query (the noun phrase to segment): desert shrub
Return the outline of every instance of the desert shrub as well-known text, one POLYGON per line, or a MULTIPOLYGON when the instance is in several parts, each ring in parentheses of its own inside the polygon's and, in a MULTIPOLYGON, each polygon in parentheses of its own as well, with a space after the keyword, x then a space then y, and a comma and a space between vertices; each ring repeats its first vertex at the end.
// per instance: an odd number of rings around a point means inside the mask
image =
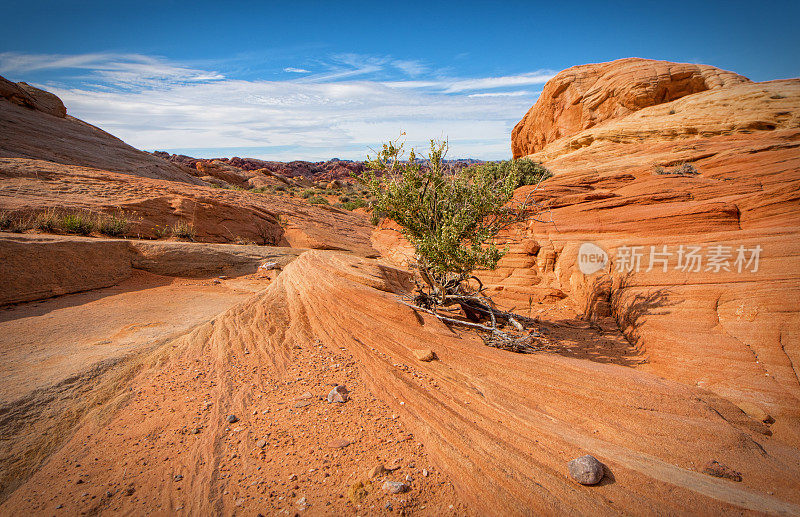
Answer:
POLYGON ((494 269, 504 253, 495 245, 494 240, 499 231, 518 220, 527 213, 525 207, 506 206, 524 175, 528 181, 535 175, 542 176, 547 171, 535 166, 534 162, 463 169, 459 172, 452 172, 443 161, 447 151, 447 143, 431 140, 427 163, 417 163, 415 152, 411 150, 408 161, 402 161, 403 145, 396 142, 388 142, 374 159, 367 158, 366 169, 358 178, 375 198, 373 205, 376 214, 383 215, 398 223, 404 235, 415 248, 417 264, 424 280, 433 288, 439 289, 444 284, 458 284, 466 280, 474 269, 494 269), (385 171, 380 179, 374 171, 385 171))
POLYGON ((315 190, 313 189, 306 189, 302 191, 301 196, 302 198, 307 199, 315 195, 315 190))
POLYGON ((31 216, 25 216, 8 211, 2 211, 0 214, 0 231, 6 231, 14 233, 22 233, 35 227, 35 222, 31 216))
POLYGON ((279 185, 275 187, 275 191, 280 192, 285 192, 287 189, 288 188, 284 185, 279 185))
POLYGON ((350 197, 346 195, 340 195, 339 198, 338 198, 341 203, 346 203, 350 201, 350 197))
POLYGON ((0 231, 5 231, 9 229, 13 224, 14 219, 11 212, 5 211, 0 211, 0 231))
POLYGON ((95 230, 96 224, 92 217, 88 214, 80 212, 63 214, 57 218, 57 227, 67 233, 71 233, 83 235, 89 235, 95 230))
POLYGON ((307 201, 311 204, 326 205, 330 205, 329 201, 325 198, 317 195, 314 196, 307 201))
POLYGON ((49 209, 36 215, 33 224, 36 229, 45 232, 55 232, 59 229, 61 221, 58 213, 54 209, 49 209))
POLYGON ((658 166, 658 165, 654 167, 654 174, 659 175, 689 176, 695 176, 700 174, 700 173, 695 166, 689 163, 682 163, 670 169, 667 169, 662 166, 658 166))
POLYGON ((98 223, 99 231, 102 234, 114 237, 121 236, 125 234, 129 226, 130 221, 124 214, 120 213, 118 214, 113 214, 101 216, 98 223))
POLYGON ((195 230, 192 224, 185 221, 181 220, 172 225, 171 230, 171 235, 178 238, 194 241, 195 237, 195 230))
POLYGON ((346 202, 342 203, 342 208, 346 209, 346 210, 350 211, 354 210, 358 208, 368 206, 365 200, 361 198, 354 198, 356 199, 346 201, 346 202))
POLYGON ((516 175, 518 179, 517 187, 525 185, 534 185, 552 176, 552 173, 540 163, 526 158, 520 159, 486 163, 468 167, 464 170, 464 174, 468 177, 472 177, 476 175, 486 175, 493 180, 500 180, 512 174, 516 175))

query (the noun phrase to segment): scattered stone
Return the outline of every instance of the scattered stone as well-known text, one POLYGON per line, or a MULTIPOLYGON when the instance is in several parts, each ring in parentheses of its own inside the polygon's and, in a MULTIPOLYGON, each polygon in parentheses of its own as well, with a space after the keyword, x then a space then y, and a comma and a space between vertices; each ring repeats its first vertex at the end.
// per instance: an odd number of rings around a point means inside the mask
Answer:
POLYGON ((569 473, 572 478, 583 485, 596 485, 604 476, 604 465, 594 457, 590 455, 584 455, 584 456, 571 460, 568 464, 569 473))
POLYGON ((409 487, 404 483, 396 481, 390 481, 388 480, 383 483, 382 489, 392 494, 397 494, 402 493, 407 491, 409 487))
POLYGON ((183 479, 183 475, 179 474, 174 476, 174 481, 176 481, 177 482, 182 480, 183 479))
POLYGON ((313 394, 310 392, 308 391, 296 398, 299 400, 308 400, 313 398, 313 394))
POLYGON ((58 504, 60 505, 56 506, 56 509, 61 509, 63 508, 63 504, 58 504))
POLYGON ((276 269, 278 266, 276 262, 265 262, 259 266, 259 270, 264 270, 266 271, 276 269))
POLYGON ((725 465, 714 460, 712 460, 706 464, 702 472, 715 477, 729 479, 738 482, 742 481, 742 474, 725 465))
POLYGON ((235 423, 239 421, 238 417, 237 417, 234 415, 230 415, 227 417, 227 421, 230 423, 235 423))
POLYGON ((135 492, 135 488, 133 487, 128 487, 123 491, 123 495, 127 496, 131 496, 135 492))
POLYGON ((82 484, 85 482, 81 479, 78 479, 76 483, 77 484, 82 484))
POLYGON ((289 478, 289 481, 293 481, 297 480, 298 476, 295 474, 291 474, 289 478))
POLYGON ((346 403, 349 399, 349 392, 344 385, 337 385, 328 393, 327 398, 328 403, 346 403))
POLYGON ((221 280, 225 280, 229 279, 229 277, 225 275, 221 275, 217 277, 217 278, 221 280))
POLYGON ((347 439, 343 438, 338 438, 329 442, 327 445, 328 448, 342 448, 346 447, 352 443, 347 439))
POLYGON ((194 428, 193 430, 192 428, 191 434, 199 434, 201 432, 200 428, 194 428))
POLYGON ((368 478, 373 478, 378 477, 385 474, 389 472, 384 466, 383 464, 378 464, 368 472, 368 478))
POLYGON ((306 509, 309 506, 307 502, 306 497, 302 497, 296 501, 296 505, 302 510, 306 509))
POLYGON ((218 279, 214 279, 213 281, 212 279, 212 284, 217 285, 221 284, 221 281, 218 279))
POLYGON ((430 349, 415 349, 411 351, 416 358, 416 359, 423 362, 428 362, 432 361, 437 358, 436 354, 430 349))
POLYGON ((267 443, 266 440, 262 439, 256 442, 256 447, 261 449, 265 448, 267 443))
POLYGON ((407 474, 405 477, 405 481, 408 483, 413 482, 413 480, 412 476, 407 474))
POLYGON ((423 469, 422 472, 423 477, 428 477, 429 473, 426 469, 423 469))
POLYGON ((391 502, 387 502, 384 507, 385 509, 389 511, 393 511, 393 508, 391 502))
POLYGON ((312 404, 312 400, 303 400, 296 402, 294 405, 295 408, 301 408, 306 407, 312 404))

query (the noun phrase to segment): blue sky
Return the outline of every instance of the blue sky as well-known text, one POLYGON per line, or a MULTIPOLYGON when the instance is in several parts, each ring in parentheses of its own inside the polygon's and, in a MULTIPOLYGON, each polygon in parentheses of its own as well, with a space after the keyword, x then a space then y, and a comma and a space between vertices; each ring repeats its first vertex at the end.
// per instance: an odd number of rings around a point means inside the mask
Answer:
POLYGON ((26 81, 53 91, 64 100, 70 114, 101 127, 139 148, 164 150, 204 157, 237 155, 280 160, 341 158, 362 159, 369 149, 405 130, 411 145, 447 135, 451 143, 450 157, 509 158, 511 129, 537 98, 545 81, 556 72, 570 66, 633 56, 710 64, 740 73, 758 81, 800 76, 799 2, 580 2, 344 2, 64 1, 19 3, 0 1, 0 75, 15 81, 26 81))

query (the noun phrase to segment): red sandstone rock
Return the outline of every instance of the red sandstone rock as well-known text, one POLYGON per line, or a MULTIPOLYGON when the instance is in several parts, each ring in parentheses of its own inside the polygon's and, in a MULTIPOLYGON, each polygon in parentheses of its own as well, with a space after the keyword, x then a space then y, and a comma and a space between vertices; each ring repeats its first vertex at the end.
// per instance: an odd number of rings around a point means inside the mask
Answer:
POLYGON ((605 63, 575 66, 559 73, 546 84, 537 102, 515 127, 512 133, 512 151, 515 158, 534 153, 549 143, 597 125, 609 119, 622 117, 646 107, 672 101, 687 95, 708 90, 727 87, 749 81, 746 77, 706 65, 684 64, 635 58, 628 58, 605 63))

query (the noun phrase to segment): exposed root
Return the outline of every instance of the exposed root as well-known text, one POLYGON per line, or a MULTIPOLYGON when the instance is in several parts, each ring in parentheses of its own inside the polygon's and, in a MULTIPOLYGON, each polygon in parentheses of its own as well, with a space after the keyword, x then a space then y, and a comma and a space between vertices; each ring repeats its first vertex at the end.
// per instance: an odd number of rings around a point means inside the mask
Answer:
POLYGON ((480 331, 483 342, 488 346, 518 353, 529 353, 544 350, 548 348, 547 344, 542 340, 542 335, 537 328, 530 328, 534 320, 520 315, 498 310, 485 304, 476 297, 466 297, 458 302, 464 310, 465 314, 470 315, 470 308, 474 314, 484 314, 491 320, 488 325, 441 315, 435 310, 427 308, 400 300, 404 304, 416 310, 431 314, 446 324, 462 326, 480 331), (513 329, 501 329, 498 323, 498 319, 509 324, 513 329), (529 324, 529 329, 523 326, 518 320, 529 324))

